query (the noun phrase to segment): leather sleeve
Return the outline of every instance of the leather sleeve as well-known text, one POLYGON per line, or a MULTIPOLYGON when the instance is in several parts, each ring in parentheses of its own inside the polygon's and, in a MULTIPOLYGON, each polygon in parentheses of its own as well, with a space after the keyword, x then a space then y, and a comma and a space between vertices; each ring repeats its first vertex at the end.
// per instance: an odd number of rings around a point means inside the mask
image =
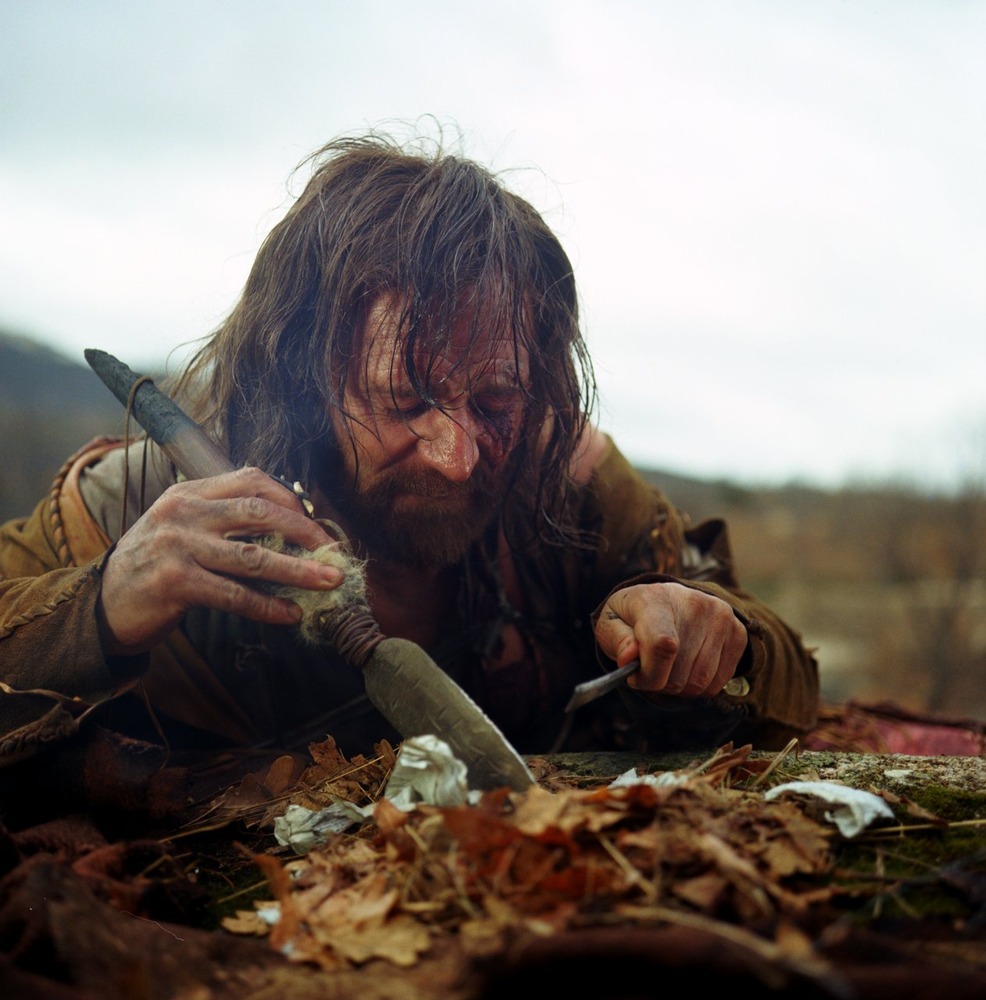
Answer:
POLYGON ((26 745, 51 738, 91 705, 108 699, 130 684, 129 672, 138 672, 144 664, 139 657, 128 663, 108 662, 101 652, 96 612, 102 573, 109 542, 91 522, 74 509, 67 533, 62 502, 66 480, 78 474, 80 465, 107 446, 105 441, 72 457, 61 470, 49 497, 37 505, 31 517, 13 520, 0 527, 0 754, 20 754, 26 745), (90 557, 78 565, 71 547, 75 542, 78 553, 90 557))

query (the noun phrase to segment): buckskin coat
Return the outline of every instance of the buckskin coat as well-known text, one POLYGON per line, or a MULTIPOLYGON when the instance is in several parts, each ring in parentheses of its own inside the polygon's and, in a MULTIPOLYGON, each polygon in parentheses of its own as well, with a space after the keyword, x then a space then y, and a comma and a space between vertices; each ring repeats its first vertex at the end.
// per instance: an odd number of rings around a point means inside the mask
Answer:
MULTIPOLYGON (((612 444, 578 498, 580 528, 597 533, 598 543, 588 549, 546 546, 509 556, 498 527, 460 565, 458 600, 450 609, 445 640, 428 652, 475 697, 522 754, 575 749, 662 750, 712 748, 730 740, 775 750, 814 727, 818 705, 817 665, 797 633, 737 584, 724 523, 715 519, 690 527, 659 491, 648 485, 612 444), (563 711, 575 685, 613 667, 597 654, 592 632, 593 614, 613 588, 639 580, 674 580, 718 596, 730 604, 749 632, 749 646, 740 670, 750 684, 748 694, 700 700, 641 695, 625 687, 581 709, 567 728, 563 711)), ((176 760, 186 751, 209 755, 231 748, 299 750, 331 734, 345 754, 367 753, 380 738, 399 739, 364 697, 360 673, 330 649, 313 649, 298 641, 295 631, 206 611, 192 612, 168 641, 141 657, 107 658, 101 653, 95 611, 104 561, 115 537, 177 477, 169 462, 154 446, 99 438, 70 458, 33 514, 0 527, 0 761, 12 764, 89 726, 166 747, 176 760)))

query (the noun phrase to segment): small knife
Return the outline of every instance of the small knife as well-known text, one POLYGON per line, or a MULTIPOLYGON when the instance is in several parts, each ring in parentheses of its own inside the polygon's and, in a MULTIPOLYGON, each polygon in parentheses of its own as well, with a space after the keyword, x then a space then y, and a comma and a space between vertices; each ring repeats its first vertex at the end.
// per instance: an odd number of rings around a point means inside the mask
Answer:
MULTIPOLYGON (((640 669, 640 660, 635 660, 598 678, 580 684, 576 686, 565 711, 569 713, 615 689, 625 679, 640 669)), ((733 677, 724 687, 724 692, 735 697, 744 697, 750 690, 749 682, 744 677, 733 677)))

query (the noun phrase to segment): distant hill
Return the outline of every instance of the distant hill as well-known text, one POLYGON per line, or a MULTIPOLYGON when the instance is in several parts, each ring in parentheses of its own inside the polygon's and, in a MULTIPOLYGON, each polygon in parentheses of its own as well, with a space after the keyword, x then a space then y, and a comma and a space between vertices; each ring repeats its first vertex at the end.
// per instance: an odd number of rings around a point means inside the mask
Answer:
POLYGON ((72 412, 98 412, 105 416, 118 415, 119 406, 91 370, 80 360, 76 361, 28 338, 0 331, 0 402, 6 406, 15 405, 27 407, 33 410, 68 408, 72 412))
POLYGON ((66 458, 93 437, 103 434, 117 434, 123 431, 124 409, 83 361, 77 362, 26 337, 0 330, 0 521, 29 513, 38 500, 45 495, 53 478, 66 458))

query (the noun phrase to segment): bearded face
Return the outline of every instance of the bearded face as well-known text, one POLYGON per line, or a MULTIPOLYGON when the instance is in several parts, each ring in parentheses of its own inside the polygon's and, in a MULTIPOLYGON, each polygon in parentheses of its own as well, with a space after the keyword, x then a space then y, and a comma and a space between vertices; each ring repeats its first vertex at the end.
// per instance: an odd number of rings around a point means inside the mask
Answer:
POLYGON ((505 498, 511 457, 523 422, 528 363, 509 337, 497 338, 494 331, 480 343, 466 329, 452 330, 445 362, 430 365, 428 401, 414 387, 404 366, 397 297, 381 296, 370 310, 362 337, 366 361, 347 388, 345 399, 346 418, 333 413, 345 473, 351 488, 336 494, 336 504, 354 536, 371 553, 414 567, 443 567, 458 561, 491 523, 505 498))
POLYGON ((416 472, 393 469, 384 471, 338 501, 337 505, 355 535, 369 551, 414 568, 443 567, 457 563, 493 520, 502 503, 505 485, 486 464, 480 462, 467 482, 450 486, 439 474, 424 470, 416 472))

